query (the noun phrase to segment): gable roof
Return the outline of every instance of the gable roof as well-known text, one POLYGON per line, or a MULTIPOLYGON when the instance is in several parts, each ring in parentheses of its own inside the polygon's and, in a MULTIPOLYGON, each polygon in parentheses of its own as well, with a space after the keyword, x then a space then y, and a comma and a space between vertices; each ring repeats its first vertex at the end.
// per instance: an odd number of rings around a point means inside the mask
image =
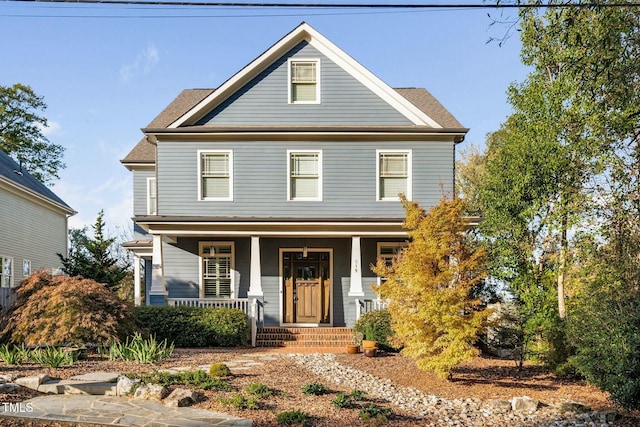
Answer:
POLYGON ((0 149, 0 183, 4 182, 24 193, 45 201, 61 209, 70 215, 77 213, 61 199, 51 190, 27 171, 21 168, 17 162, 3 151, 0 149))
POLYGON ((305 41, 338 65, 366 87, 402 114, 415 125, 437 129, 444 127, 426 113, 389 86, 350 56, 314 29, 308 23, 303 22, 224 83, 187 112, 167 127, 171 129, 193 125, 201 118, 232 95, 259 74, 301 42, 305 41))

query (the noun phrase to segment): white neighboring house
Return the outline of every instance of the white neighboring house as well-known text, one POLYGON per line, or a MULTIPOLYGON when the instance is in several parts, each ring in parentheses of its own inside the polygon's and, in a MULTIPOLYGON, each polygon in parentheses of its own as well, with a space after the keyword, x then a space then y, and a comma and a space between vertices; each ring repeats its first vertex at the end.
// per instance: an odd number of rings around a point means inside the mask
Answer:
POLYGON ((20 284, 23 278, 38 270, 52 270, 61 268, 61 263, 57 253, 67 255, 68 227, 68 218, 77 213, 47 187, 25 170, 7 154, 0 150, 0 306, 6 307, 13 296, 13 288, 20 284))

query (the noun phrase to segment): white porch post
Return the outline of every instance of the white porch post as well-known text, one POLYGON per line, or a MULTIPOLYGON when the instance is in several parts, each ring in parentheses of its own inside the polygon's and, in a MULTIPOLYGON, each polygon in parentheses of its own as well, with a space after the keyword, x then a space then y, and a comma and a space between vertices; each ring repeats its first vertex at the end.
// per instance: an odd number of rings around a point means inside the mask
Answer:
POLYGON ((250 274, 250 287, 248 291, 248 297, 260 299, 264 297, 261 279, 261 268, 260 245, 260 236, 251 236, 251 251, 250 274))
POLYGON ((140 256, 134 255, 133 259, 134 265, 134 302, 135 306, 141 306, 141 272, 140 265, 141 261, 140 256))
POLYGON ((361 246, 360 237, 358 236, 352 236, 351 262, 350 285, 348 296, 353 297, 364 296, 362 276, 361 246))
POLYGON ((152 268, 152 279, 150 291, 150 301, 151 305, 166 304, 166 291, 163 266, 162 241, 162 235, 153 235, 153 245, 152 268))

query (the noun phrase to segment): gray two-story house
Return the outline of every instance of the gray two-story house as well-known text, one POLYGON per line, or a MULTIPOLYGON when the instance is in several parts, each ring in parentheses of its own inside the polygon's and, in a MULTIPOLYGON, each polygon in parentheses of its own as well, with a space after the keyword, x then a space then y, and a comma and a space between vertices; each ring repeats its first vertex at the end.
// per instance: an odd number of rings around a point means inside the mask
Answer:
POLYGON ((13 289, 20 284, 23 279, 38 270, 57 271, 61 266, 61 262, 57 254, 67 254, 67 242, 68 218, 77 213, 52 191, 3 151, 0 149, 0 306, 5 307, 13 301, 13 289))
POLYGON ((406 233, 401 226, 405 214, 398 197, 400 193, 428 208, 454 192, 454 148, 468 132, 425 88, 393 89, 307 24, 301 24, 216 89, 185 90, 144 129, 145 138, 121 161, 133 174, 136 239, 126 245, 140 259, 145 259, 146 275, 137 270, 138 293, 145 282, 147 304, 174 304, 207 305, 222 300, 258 301, 264 326, 351 326, 357 315, 358 301, 375 298, 370 285, 379 282, 369 267, 379 258, 389 258, 406 243, 406 233))

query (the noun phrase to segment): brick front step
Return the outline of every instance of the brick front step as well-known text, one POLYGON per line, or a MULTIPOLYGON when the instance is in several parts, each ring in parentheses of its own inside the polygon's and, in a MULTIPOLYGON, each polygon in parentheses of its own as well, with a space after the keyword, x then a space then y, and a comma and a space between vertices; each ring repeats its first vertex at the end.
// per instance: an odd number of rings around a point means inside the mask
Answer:
POLYGON ((349 328, 345 328, 341 327, 337 328, 324 327, 316 328, 312 327, 304 328, 266 327, 264 328, 258 328, 256 346, 261 347, 343 347, 354 342, 353 331, 349 328))

